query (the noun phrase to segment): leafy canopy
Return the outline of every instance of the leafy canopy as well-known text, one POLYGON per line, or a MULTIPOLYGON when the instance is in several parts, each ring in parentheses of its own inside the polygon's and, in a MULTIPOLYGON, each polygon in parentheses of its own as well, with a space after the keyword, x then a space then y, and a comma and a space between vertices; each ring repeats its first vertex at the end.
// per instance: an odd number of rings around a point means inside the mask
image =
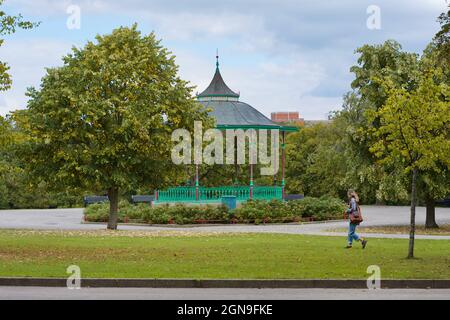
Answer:
POLYGON ((371 147, 371 151, 386 164, 400 163, 407 172, 416 169, 423 172, 432 171, 440 171, 444 168, 448 169, 450 165, 450 138, 450 113, 449 88, 447 84, 436 80, 440 75, 440 71, 425 72, 419 83, 418 88, 410 92, 403 88, 395 88, 390 81, 386 80, 383 85, 388 88, 389 96, 385 105, 371 116, 380 118, 380 127, 372 129, 375 136, 379 138, 371 147))
MULTIPOLYGON (((448 11, 443 13, 439 16, 438 21, 441 25, 441 29, 435 36, 433 41, 437 48, 439 52, 439 60, 444 63, 448 65, 450 64, 450 10, 446 10, 448 11)), ((450 8, 450 5, 447 7, 450 8)))
POLYGON ((38 176, 47 177, 52 185, 67 185, 94 190, 127 189, 144 186, 150 188, 160 187, 177 178, 180 169, 170 162, 171 132, 178 128, 193 129, 194 120, 204 121, 206 127, 209 120, 206 112, 192 97, 192 87, 178 77, 174 56, 163 47, 153 33, 142 37, 135 24, 132 28, 122 27, 105 36, 97 36, 96 43, 90 42, 82 49, 74 48, 72 53, 63 58, 65 66, 48 70, 39 90, 33 89, 29 91, 30 100, 27 113, 29 120, 29 134, 33 137, 27 153, 30 166, 38 176))

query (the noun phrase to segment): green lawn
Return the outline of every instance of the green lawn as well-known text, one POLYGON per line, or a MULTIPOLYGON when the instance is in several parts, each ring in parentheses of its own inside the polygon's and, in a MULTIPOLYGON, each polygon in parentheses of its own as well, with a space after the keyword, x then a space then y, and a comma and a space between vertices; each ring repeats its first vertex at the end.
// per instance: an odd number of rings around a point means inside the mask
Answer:
MULTIPOLYGON (((393 234, 409 234, 410 230, 410 226, 381 226, 367 227, 361 226, 363 227, 358 228, 358 232, 363 234, 366 233, 372 233, 393 234)), ((427 229, 422 225, 416 225, 416 235, 435 235, 450 236, 450 224, 443 224, 439 228, 435 229, 427 229)), ((332 229, 328 231, 335 232, 347 232, 348 229, 342 228, 337 229, 332 229)))
POLYGON ((65 269, 71 264, 80 265, 83 278, 104 277, 137 278, 203 278, 266 279, 340 278, 351 279, 367 278, 366 270, 369 265, 377 265, 381 267, 382 277, 400 279, 408 278, 433 279, 450 279, 450 241, 442 240, 418 240, 416 250, 418 259, 406 260, 408 240, 371 239, 365 252, 358 246, 350 250, 344 250, 346 238, 293 235, 259 234, 212 234, 200 235, 185 233, 177 236, 172 232, 147 233, 143 232, 119 232, 113 233, 104 231, 82 232, 0 231, 0 276, 55 277, 66 277, 65 269))

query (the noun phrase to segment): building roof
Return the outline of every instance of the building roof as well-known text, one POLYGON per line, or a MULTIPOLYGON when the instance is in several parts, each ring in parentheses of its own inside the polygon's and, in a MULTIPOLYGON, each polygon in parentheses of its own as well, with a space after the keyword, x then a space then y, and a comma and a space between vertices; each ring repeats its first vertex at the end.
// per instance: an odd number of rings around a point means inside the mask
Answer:
POLYGON ((216 124, 218 128, 258 128, 256 127, 279 129, 280 125, 270 120, 256 109, 246 103, 237 101, 218 101, 212 100, 210 101, 199 101, 202 105, 211 110, 210 115, 216 119, 216 124))
POLYGON ((198 98, 211 97, 222 97, 239 98, 240 95, 232 91, 225 83, 220 73, 219 67, 217 63, 216 71, 212 80, 210 84, 205 91, 204 91, 197 96, 198 98))
POLYGON ((211 110, 210 114, 216 121, 217 128, 222 129, 237 129, 239 128, 248 129, 252 128, 257 129, 277 129, 283 131, 297 131, 297 127, 291 127, 283 126, 272 121, 256 109, 246 103, 239 101, 240 95, 232 91, 225 83, 220 73, 219 67, 219 63, 217 62, 216 72, 211 83, 206 90, 197 96, 198 101, 206 108, 211 110))

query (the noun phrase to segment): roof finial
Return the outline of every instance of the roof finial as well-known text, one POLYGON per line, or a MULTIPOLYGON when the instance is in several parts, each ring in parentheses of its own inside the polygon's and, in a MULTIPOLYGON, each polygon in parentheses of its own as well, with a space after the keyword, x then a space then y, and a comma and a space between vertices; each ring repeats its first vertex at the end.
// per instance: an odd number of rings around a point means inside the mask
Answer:
POLYGON ((220 50, 216 49, 216 67, 219 68, 219 51, 220 50))

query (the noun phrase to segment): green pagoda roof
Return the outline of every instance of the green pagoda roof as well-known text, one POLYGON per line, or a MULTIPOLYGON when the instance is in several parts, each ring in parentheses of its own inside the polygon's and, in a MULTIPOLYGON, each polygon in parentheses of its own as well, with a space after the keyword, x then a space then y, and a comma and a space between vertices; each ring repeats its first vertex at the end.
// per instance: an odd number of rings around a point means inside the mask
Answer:
POLYGON ((215 74, 210 84, 205 91, 204 91, 197 96, 198 98, 211 97, 224 97, 239 98, 240 95, 232 91, 225 83, 220 73, 219 67, 217 66, 215 74))
POLYGON ((298 131, 297 127, 284 126, 272 121, 256 109, 246 103, 239 101, 240 95, 232 91, 225 83, 220 73, 219 66, 219 62, 217 61, 215 74, 211 83, 206 90, 197 96, 198 101, 206 108, 210 110, 210 116, 216 120, 216 125, 218 129, 270 129, 284 131, 298 131))

